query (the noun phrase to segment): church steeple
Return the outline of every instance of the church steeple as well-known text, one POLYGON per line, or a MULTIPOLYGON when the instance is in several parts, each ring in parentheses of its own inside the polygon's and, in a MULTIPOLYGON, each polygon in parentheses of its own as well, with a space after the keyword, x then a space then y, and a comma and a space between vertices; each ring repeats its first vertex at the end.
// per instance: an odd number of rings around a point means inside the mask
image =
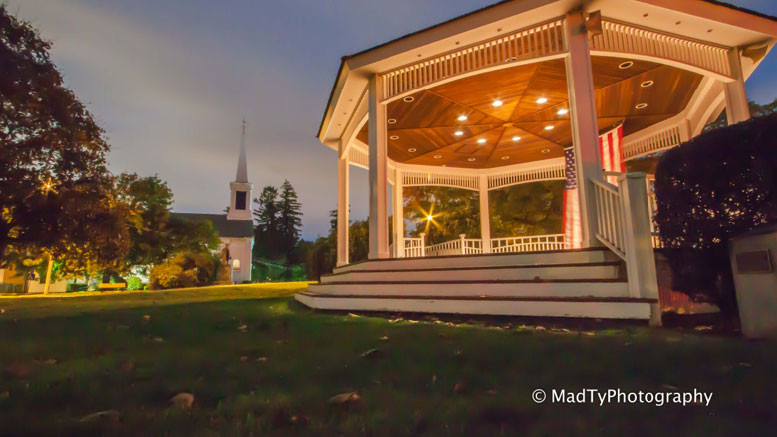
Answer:
POLYGON ((241 138, 239 159, 238 164, 235 182, 248 182, 247 171, 246 147, 245 143, 246 127, 246 121, 247 120, 243 119, 242 124, 242 134, 241 138))
POLYGON ((230 207, 227 216, 227 220, 252 220, 252 216, 250 208, 250 203, 252 196, 252 184, 248 182, 247 169, 246 146, 245 140, 246 134, 246 122, 244 118, 242 125, 242 133, 240 147, 240 152, 235 180, 230 183, 230 207))

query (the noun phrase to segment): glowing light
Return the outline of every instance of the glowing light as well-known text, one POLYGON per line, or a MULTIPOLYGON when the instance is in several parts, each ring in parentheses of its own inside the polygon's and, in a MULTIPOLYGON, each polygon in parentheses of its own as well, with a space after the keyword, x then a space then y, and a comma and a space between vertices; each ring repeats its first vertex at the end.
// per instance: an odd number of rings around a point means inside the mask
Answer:
POLYGON ((457 136, 461 136, 465 133, 462 131, 456 131, 454 134, 457 136))
POLYGON ((458 120, 461 121, 465 121, 469 118, 465 115, 462 115, 458 117, 458 120))
POLYGON ((519 136, 513 136, 512 139, 513 142, 516 142, 521 140, 521 137, 519 136))
POLYGON ((560 115, 565 115, 569 112, 568 109, 564 108, 558 110, 557 114, 560 115))
POLYGON ((643 109, 647 107, 649 105, 646 103, 640 103, 635 106, 636 109, 643 109))
POLYGON ((495 107, 499 107, 503 105, 503 102, 500 100, 496 100, 491 104, 495 107))
POLYGON ((547 131, 553 130, 555 126, 549 125, 544 128, 547 131))
POLYGON ((433 220, 433 216, 431 215, 427 215, 426 218, 427 221, 431 222, 433 220))
POLYGON ((548 102, 548 99, 544 97, 541 97, 536 100, 537 105, 538 104, 544 104, 548 102))
POLYGON ((480 138, 482 139, 478 139, 477 142, 480 144, 484 144, 486 141, 486 139, 480 138))

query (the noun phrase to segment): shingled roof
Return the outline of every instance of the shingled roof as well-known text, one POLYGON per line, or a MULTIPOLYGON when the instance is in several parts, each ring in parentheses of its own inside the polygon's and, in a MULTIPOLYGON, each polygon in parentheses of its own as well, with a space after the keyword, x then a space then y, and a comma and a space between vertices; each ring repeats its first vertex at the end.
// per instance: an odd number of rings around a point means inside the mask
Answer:
POLYGON ((249 220, 228 220, 226 214, 209 214, 187 213, 172 213, 171 215, 183 220, 195 222, 206 221, 210 221, 213 227, 218 233, 220 237, 233 238, 239 238, 254 237, 253 221, 249 220))

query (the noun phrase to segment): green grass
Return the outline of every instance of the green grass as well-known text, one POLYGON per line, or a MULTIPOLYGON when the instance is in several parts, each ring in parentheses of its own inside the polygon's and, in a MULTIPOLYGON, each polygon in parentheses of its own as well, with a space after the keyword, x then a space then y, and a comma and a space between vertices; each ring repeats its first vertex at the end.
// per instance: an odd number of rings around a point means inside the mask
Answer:
POLYGON ((0 298, 0 413, 0 435, 204 435, 370 435, 377 436, 432 435, 482 436, 501 435, 541 436, 552 435, 769 435, 774 429, 777 349, 773 342, 752 342, 687 330, 655 329, 626 325, 583 331, 531 327, 501 320, 498 327, 479 322, 451 324, 430 318, 415 322, 387 318, 311 312, 288 297, 305 284, 272 284, 158 292, 128 292, 94 296, 0 298), (584 405, 534 404, 530 395, 535 388, 578 390, 584 388, 663 391, 698 389, 715 393, 710 406, 584 405), (196 399, 190 411, 169 407, 169 399, 179 392, 191 392, 196 399), (332 396, 356 390, 361 400, 341 405, 327 403, 332 396), (119 414, 95 421, 80 421, 86 414, 113 409, 119 414), (366 358, 361 355, 372 348, 381 351, 366 358))

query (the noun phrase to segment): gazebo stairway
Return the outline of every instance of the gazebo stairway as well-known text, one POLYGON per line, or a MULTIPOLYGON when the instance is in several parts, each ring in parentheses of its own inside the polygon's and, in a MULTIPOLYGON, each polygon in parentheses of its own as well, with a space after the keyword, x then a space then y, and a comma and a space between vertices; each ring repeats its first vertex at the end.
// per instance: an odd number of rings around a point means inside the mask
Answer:
POLYGON ((623 261, 606 247, 591 249, 498 254, 385 259, 364 261, 336 268, 332 275, 322 276, 320 284, 311 285, 308 290, 297 294, 296 299, 313 308, 336 310, 383 311, 536 316, 555 317, 582 317, 644 319, 650 319, 650 306, 655 300, 630 297, 623 261))

